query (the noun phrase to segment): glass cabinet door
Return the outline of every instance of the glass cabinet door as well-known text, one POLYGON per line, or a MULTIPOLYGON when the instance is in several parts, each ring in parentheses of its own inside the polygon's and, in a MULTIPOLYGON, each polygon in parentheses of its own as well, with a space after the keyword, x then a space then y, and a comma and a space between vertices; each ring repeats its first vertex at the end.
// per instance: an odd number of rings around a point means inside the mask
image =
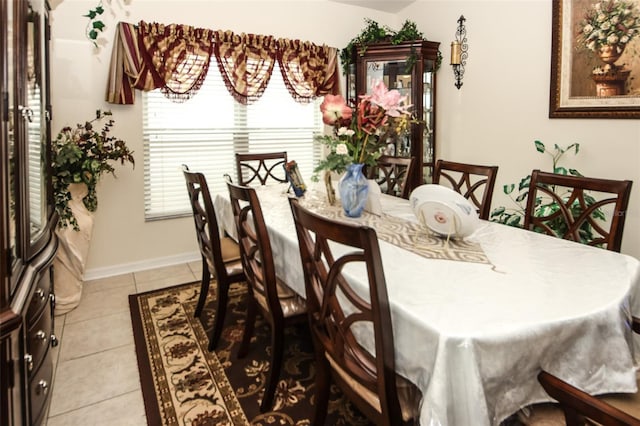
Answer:
POLYGON ((439 56, 439 43, 425 40, 416 40, 393 44, 389 42, 374 43, 362 48, 355 46, 352 52, 350 65, 355 64, 355 69, 351 68, 347 76, 347 99, 355 104, 358 95, 371 93, 373 82, 380 80, 390 89, 395 89, 407 97, 406 102, 411 105, 415 120, 410 126, 410 130, 398 135, 393 135, 388 139, 384 154, 400 157, 413 157, 415 165, 407 181, 411 189, 425 183, 431 183, 436 152, 435 135, 435 86, 436 73, 435 66, 439 56))
POLYGON ((6 155, 7 167, 5 171, 5 187, 2 191, 7 191, 8 199, 8 253, 11 269, 15 269, 18 257, 17 230, 18 226, 17 215, 17 154, 15 126, 15 116, 12 101, 15 95, 15 76, 16 72, 15 53, 15 42, 14 26, 16 9, 13 1, 3 2, 2 9, 2 30, 3 34, 1 47, 3 54, 1 59, 2 63, 1 69, 3 82, 2 97, 2 123, 0 127, 2 131, 2 137, 5 142, 2 147, 2 156, 6 155))
MULTIPOLYGON (((372 93, 373 84, 378 81, 382 81, 388 89, 397 89, 402 96, 406 96, 406 105, 415 105, 412 87, 412 71, 411 64, 403 59, 400 60, 367 60, 364 62, 366 71, 366 94, 372 93)), ((387 141, 387 146, 385 150, 386 155, 401 157, 410 157, 412 154, 412 145, 411 128, 405 134, 395 135, 387 141)))
POLYGON ((48 216, 47 203, 47 169, 48 163, 46 155, 47 134, 46 129, 47 118, 46 114, 45 91, 43 76, 45 67, 45 37, 43 37, 45 12, 43 0, 30 0, 28 4, 26 34, 27 47, 26 82, 26 104, 22 112, 23 119, 26 126, 27 156, 27 189, 29 228, 29 247, 33 250, 43 233, 48 216))

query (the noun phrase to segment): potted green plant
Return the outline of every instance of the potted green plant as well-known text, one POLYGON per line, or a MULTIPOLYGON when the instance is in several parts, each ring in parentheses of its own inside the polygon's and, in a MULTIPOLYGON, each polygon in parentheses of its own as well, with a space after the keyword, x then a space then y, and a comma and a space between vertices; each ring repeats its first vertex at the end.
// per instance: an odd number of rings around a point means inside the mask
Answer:
MULTIPOLYGON (((503 185, 503 191, 513 202, 515 208, 507 208, 503 206, 499 206, 492 211, 490 217, 491 221, 517 227, 523 227, 525 208, 528 196, 531 175, 527 175, 519 181, 517 193, 514 183, 503 185)), ((583 176, 578 170, 565 168, 559 164, 561 158, 568 152, 573 151, 576 156, 580 147, 579 143, 574 143, 564 148, 554 143, 554 149, 549 151, 541 141, 537 140, 533 142, 537 152, 551 156, 553 173, 577 176, 583 176)), ((538 198, 534 212, 535 216, 547 216, 561 208, 554 202, 544 203, 538 198)), ((585 241, 590 241, 594 235, 590 223, 586 222, 581 226, 581 235, 585 241)), ((563 235, 566 230, 566 223, 560 219, 554 224, 549 225, 558 235, 563 235)), ((606 219, 602 210, 596 209, 593 214, 595 219, 602 220, 606 219)), ((571 206, 573 212, 576 216, 582 208, 577 201, 571 206)), ((585 193, 585 200, 588 207, 596 202, 594 198, 585 193)))
POLYGON ((52 176, 54 203, 59 219, 57 232, 59 247, 54 263, 56 294, 56 315, 64 314, 77 306, 80 301, 84 272, 93 226, 93 215, 98 205, 96 189, 101 176, 105 173, 110 173, 115 176, 114 162, 135 164, 133 156, 125 142, 109 134, 114 124, 110 111, 96 110, 96 118, 74 127, 64 127, 52 143, 52 176), (106 119, 101 129, 97 129, 93 126, 106 119))
POLYGON ((118 160, 121 164, 128 162, 134 165, 134 157, 124 141, 109 135, 115 121, 109 118, 100 130, 95 130, 94 125, 113 114, 109 111, 97 110, 95 118, 82 124, 77 124, 75 128, 65 127, 59 132, 52 145, 52 176, 55 207, 59 217, 59 226, 64 228, 70 225, 74 230, 78 230, 78 222, 69 204, 72 198, 70 186, 74 184, 85 184, 87 188, 87 193, 82 199, 84 205, 89 212, 95 212, 98 205, 96 187, 103 173, 110 173, 115 176, 115 170, 111 163, 118 160))

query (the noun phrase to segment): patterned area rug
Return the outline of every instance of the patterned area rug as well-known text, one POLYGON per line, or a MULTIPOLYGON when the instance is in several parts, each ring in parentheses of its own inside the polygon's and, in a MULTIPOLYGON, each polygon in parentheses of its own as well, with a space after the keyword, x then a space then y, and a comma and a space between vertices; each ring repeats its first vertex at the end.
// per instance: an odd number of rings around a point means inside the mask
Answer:
MULTIPOLYGON (((287 328, 285 332, 285 351, 282 369, 272 411, 260 414, 259 407, 269 366, 270 328, 259 316, 249 354, 239 361, 236 356, 244 325, 247 289, 244 283, 231 286, 224 330, 217 351, 207 351, 208 337, 214 314, 212 290, 200 320, 193 317, 200 286, 200 282, 129 296, 135 342, 148 425, 189 425, 193 426, 234 425, 309 425, 314 410, 315 396, 314 377, 315 373, 313 349, 307 324, 287 328)), ((371 425, 345 397, 337 387, 333 386, 326 425, 371 425)))

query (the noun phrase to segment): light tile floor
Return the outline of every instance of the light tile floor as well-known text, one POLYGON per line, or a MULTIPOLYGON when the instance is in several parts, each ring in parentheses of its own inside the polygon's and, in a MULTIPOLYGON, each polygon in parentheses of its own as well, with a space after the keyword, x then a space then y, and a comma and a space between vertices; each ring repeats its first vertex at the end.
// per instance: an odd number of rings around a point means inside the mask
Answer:
POLYGON ((85 282, 80 305, 66 314, 55 317, 55 331, 60 343, 53 351, 54 367, 54 377, 47 426, 87 426, 91 425, 110 426, 147 426, 137 365, 128 300, 128 295, 199 280, 201 276, 201 262, 191 262, 182 264, 85 282))

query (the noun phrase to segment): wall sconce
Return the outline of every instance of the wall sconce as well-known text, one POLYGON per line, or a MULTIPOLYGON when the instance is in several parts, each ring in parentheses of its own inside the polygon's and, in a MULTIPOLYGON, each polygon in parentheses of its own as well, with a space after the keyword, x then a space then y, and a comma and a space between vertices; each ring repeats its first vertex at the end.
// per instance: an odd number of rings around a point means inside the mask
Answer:
POLYGON ((468 48, 466 36, 466 28, 464 24, 466 20, 462 14, 457 21, 458 23, 458 27, 456 33, 456 39, 451 44, 451 64, 453 68, 454 76, 456 81, 454 84, 459 89, 463 85, 462 80, 464 74, 466 62, 468 55, 468 48))

